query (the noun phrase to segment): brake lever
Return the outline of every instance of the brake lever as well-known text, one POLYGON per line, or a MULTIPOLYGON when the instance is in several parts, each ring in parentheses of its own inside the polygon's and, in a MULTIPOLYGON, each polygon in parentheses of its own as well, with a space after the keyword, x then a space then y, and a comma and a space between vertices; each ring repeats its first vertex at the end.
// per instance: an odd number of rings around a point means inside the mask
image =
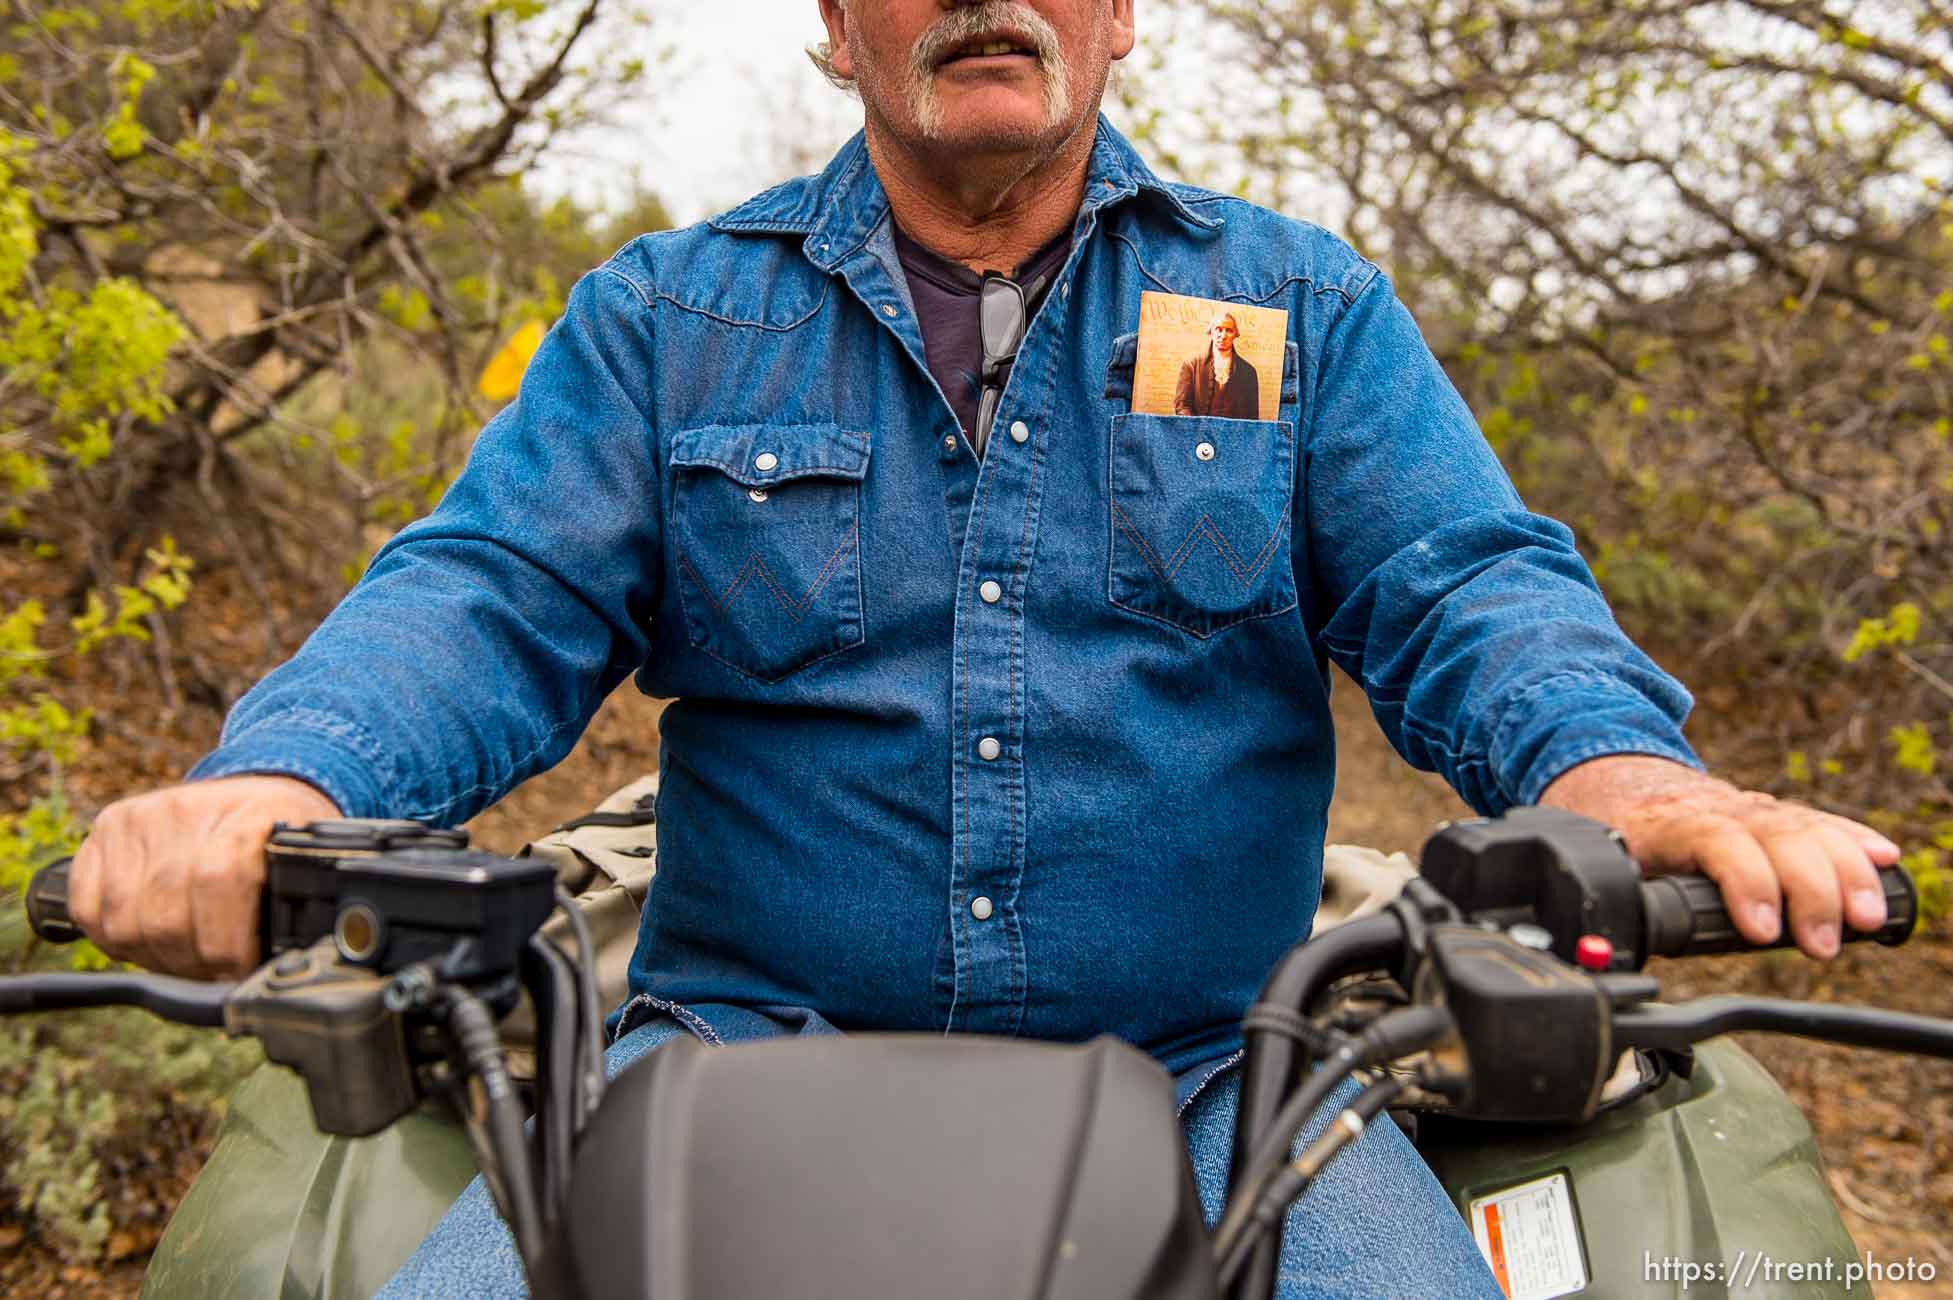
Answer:
POLYGON ((1868 1008, 1727 995, 1699 999, 1677 1005, 1642 1005, 1618 1012, 1613 1017, 1614 1036, 1620 1045, 1677 1051, 1708 1037, 1744 1030, 1770 1032, 1875 1049, 1953 1059, 1953 1021, 1922 1015, 1868 1008))

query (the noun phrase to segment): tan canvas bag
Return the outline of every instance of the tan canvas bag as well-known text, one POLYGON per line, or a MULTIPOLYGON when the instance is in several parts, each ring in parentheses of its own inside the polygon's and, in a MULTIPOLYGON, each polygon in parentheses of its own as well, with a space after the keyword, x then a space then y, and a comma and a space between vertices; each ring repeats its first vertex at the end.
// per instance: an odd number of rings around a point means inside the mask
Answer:
MULTIPOLYGON (((575 897, 596 948, 596 972, 600 1006, 606 1011, 622 1002, 626 994, 628 967, 637 936, 639 915, 656 869, 655 811, 658 777, 651 773, 606 796, 595 811, 572 820, 525 846, 518 856, 546 859, 556 866, 559 882, 575 897)), ((534 1078, 534 1013, 526 1001, 501 1024, 502 1037, 510 1052, 511 1070, 520 1078, 534 1078)), ((576 937, 567 918, 558 910, 541 930, 573 959, 577 953, 576 937)))

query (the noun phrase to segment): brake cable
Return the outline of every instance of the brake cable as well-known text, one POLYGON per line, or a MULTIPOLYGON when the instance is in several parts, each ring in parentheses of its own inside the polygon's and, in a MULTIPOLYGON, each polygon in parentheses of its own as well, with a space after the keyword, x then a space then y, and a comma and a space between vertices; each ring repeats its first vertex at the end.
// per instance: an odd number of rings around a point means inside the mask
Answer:
POLYGON ((1405 1086, 1401 1079, 1387 1074, 1370 1082, 1299 1157, 1272 1170, 1259 1186, 1234 1235, 1218 1237, 1219 1280, 1223 1289, 1230 1287, 1250 1257, 1254 1247, 1280 1223, 1288 1206, 1301 1196, 1329 1161, 1355 1140, 1405 1086))
POLYGON ((1451 1016, 1439 1006, 1414 1006, 1389 1012, 1356 1035, 1330 1031, 1339 1042, 1302 1084, 1287 1098, 1258 1141, 1235 1183, 1236 1192, 1216 1236, 1216 1256, 1225 1260, 1238 1248, 1270 1179, 1277 1174, 1296 1135, 1335 1088, 1356 1070, 1389 1062, 1432 1045, 1453 1031, 1451 1016))

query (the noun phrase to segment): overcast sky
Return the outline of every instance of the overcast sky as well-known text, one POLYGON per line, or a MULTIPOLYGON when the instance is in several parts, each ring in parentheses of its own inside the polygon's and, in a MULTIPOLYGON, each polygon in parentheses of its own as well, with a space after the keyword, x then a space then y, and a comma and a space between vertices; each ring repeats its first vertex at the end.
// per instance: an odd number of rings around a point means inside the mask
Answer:
POLYGON ((584 201, 612 202, 641 185, 663 198, 675 219, 686 223, 721 210, 782 178, 818 168, 859 125, 859 104, 824 81, 802 52, 824 35, 815 0, 724 0, 711 4, 662 2, 655 5, 651 43, 676 50, 672 57, 653 66, 642 94, 643 106, 626 109, 620 127, 586 134, 537 170, 532 180, 548 192, 567 192, 584 201))

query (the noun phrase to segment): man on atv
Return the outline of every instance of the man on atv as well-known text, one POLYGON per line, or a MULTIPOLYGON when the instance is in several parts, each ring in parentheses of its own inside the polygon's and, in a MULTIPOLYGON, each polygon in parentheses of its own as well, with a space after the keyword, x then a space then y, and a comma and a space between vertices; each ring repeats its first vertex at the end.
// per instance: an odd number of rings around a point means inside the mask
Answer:
MULTIPOLYGON (((824 70, 859 91, 866 127, 819 175, 785 183, 700 226, 638 238, 586 277, 438 510, 399 534, 299 654, 244 697, 190 782, 105 809, 73 867, 73 915, 107 952, 154 968, 207 977, 252 965, 263 846, 271 824, 350 814, 460 822, 566 754, 603 698, 627 676, 671 704, 662 721, 659 870, 644 916, 614 1061, 682 1032, 713 1041, 833 1030, 961 1031, 1077 1041, 1107 1031, 1147 1048, 1174 1076, 1209 1211, 1224 1180, 1240 1017, 1272 962, 1310 929, 1333 774, 1327 660, 1362 684, 1394 746, 1488 813, 1521 803, 1555 803, 1615 825, 1650 870, 1702 870, 1718 880, 1742 933, 1763 942, 1785 924, 1813 957, 1885 913, 1874 870, 1898 851, 1868 828, 1704 776, 1679 730, 1689 697, 1619 633, 1565 527, 1526 511, 1382 272, 1324 230, 1225 196, 1159 180, 1098 112, 1110 65, 1134 46, 1133 0, 821 0, 824 70), (1287 312, 1273 420, 1136 413, 1133 372, 1143 290, 1287 312)), ((1497 1294, 1462 1224, 1402 1137, 1380 1124, 1324 1177, 1283 1251, 1284 1294, 1497 1294)), ((423 1247, 416 1286, 473 1290, 513 1279, 513 1253, 476 1249, 485 1200, 423 1247)))

